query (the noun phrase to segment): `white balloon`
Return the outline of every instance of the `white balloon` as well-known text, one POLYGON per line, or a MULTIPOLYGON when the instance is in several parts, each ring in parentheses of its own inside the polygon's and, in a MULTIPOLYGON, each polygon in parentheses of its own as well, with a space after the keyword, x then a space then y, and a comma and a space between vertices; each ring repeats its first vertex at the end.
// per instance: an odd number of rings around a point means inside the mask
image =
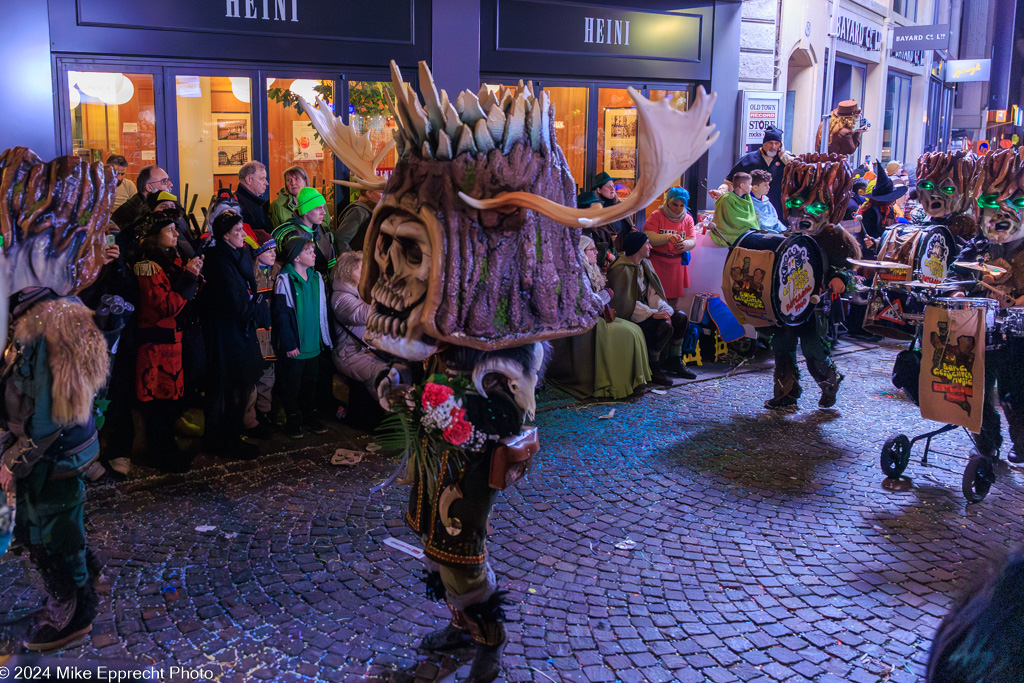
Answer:
POLYGON ((314 88, 320 85, 319 81, 308 79, 296 79, 289 88, 292 94, 304 98, 307 102, 314 103, 319 95, 314 88))
POLYGON ((229 77, 231 84, 232 92, 236 99, 244 103, 250 103, 251 101, 250 79, 246 77, 229 77))

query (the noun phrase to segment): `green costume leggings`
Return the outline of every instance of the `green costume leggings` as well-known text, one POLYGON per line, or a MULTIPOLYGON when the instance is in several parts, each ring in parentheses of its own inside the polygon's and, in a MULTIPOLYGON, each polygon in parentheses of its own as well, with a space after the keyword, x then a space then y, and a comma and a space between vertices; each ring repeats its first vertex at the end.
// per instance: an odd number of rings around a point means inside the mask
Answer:
POLYGON ((17 480, 17 507, 15 536, 23 545, 41 547, 47 555, 71 573, 70 579, 79 587, 84 587, 88 579, 86 560, 86 539, 84 525, 84 485, 80 475, 54 480, 50 479, 52 464, 44 461, 37 464, 28 475, 17 480))

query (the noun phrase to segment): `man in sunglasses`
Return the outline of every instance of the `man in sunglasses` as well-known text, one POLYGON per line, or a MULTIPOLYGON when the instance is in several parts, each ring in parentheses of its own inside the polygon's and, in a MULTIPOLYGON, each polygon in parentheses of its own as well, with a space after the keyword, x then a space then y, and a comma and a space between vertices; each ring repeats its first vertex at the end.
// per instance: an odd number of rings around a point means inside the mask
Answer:
POLYGON ((152 165, 145 167, 140 171, 136 181, 137 192, 131 197, 112 214, 111 219, 121 230, 127 230, 142 217, 150 212, 146 199, 152 193, 158 193, 163 190, 171 191, 173 184, 166 171, 158 166, 152 165))

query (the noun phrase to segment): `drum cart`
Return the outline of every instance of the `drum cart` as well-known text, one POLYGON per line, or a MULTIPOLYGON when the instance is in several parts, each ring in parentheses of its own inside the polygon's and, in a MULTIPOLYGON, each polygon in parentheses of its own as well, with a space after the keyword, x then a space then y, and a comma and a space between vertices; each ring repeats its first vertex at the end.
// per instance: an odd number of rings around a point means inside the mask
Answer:
MULTIPOLYGON (((957 429, 957 424, 945 424, 940 427, 911 437, 901 433, 887 440, 881 449, 880 464, 883 473, 890 478, 899 478, 908 466, 912 449, 915 443, 924 440, 924 451, 920 463, 926 467, 932 438, 957 429)), ((985 498, 996 480, 995 463, 998 459, 998 452, 995 457, 975 455, 969 459, 962 477, 962 491, 968 503, 977 503, 985 498)), ((912 288, 909 297, 925 302, 935 299, 940 290, 969 283, 958 282, 927 286, 923 283, 907 283, 903 285, 912 288)), ((906 351, 920 353, 920 344, 924 326, 923 315, 918 320, 915 315, 915 334, 906 351)), ((963 429, 974 444, 975 436, 965 428, 963 429)), ((915 391, 911 396, 918 404, 918 398, 915 391)))

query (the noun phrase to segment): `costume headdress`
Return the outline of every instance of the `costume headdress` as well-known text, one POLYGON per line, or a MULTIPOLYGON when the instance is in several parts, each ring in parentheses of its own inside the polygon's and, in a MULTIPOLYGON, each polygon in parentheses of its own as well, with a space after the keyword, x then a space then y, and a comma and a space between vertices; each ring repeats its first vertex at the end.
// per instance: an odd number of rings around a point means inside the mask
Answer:
POLYGON ((685 113, 672 109, 667 101, 651 102, 631 90, 640 117, 640 178, 628 200, 605 209, 576 209, 575 184, 555 139, 553 110, 546 91, 535 97, 532 85, 461 92, 453 103, 443 89, 439 95, 425 62, 419 64, 421 99, 391 62, 395 98, 386 97, 396 124, 397 165, 387 181, 375 179, 374 170, 389 148, 374 155, 369 141, 322 108, 302 105, 328 146, 349 168, 358 187, 384 189, 384 196, 374 213, 367 236, 360 295, 373 304, 367 326, 367 341, 404 358, 421 359, 437 351, 439 341, 485 350, 494 350, 581 332, 594 325, 601 307, 585 277, 584 259, 578 248, 579 226, 600 226, 631 214, 658 198, 717 138, 706 123, 715 98, 699 91, 694 105, 685 113))
POLYGON ((786 167, 783 178, 782 193, 784 205, 784 213, 794 230, 814 232, 813 228, 799 229, 798 224, 806 220, 821 226, 828 223, 837 224, 843 219, 854 180, 844 155, 811 153, 797 156, 786 167))
POLYGON ((986 238, 993 242, 1002 243, 1015 241, 1024 237, 1024 160, 1022 160, 1022 148, 1009 148, 991 152, 983 157, 973 193, 980 209, 979 228, 986 238))

